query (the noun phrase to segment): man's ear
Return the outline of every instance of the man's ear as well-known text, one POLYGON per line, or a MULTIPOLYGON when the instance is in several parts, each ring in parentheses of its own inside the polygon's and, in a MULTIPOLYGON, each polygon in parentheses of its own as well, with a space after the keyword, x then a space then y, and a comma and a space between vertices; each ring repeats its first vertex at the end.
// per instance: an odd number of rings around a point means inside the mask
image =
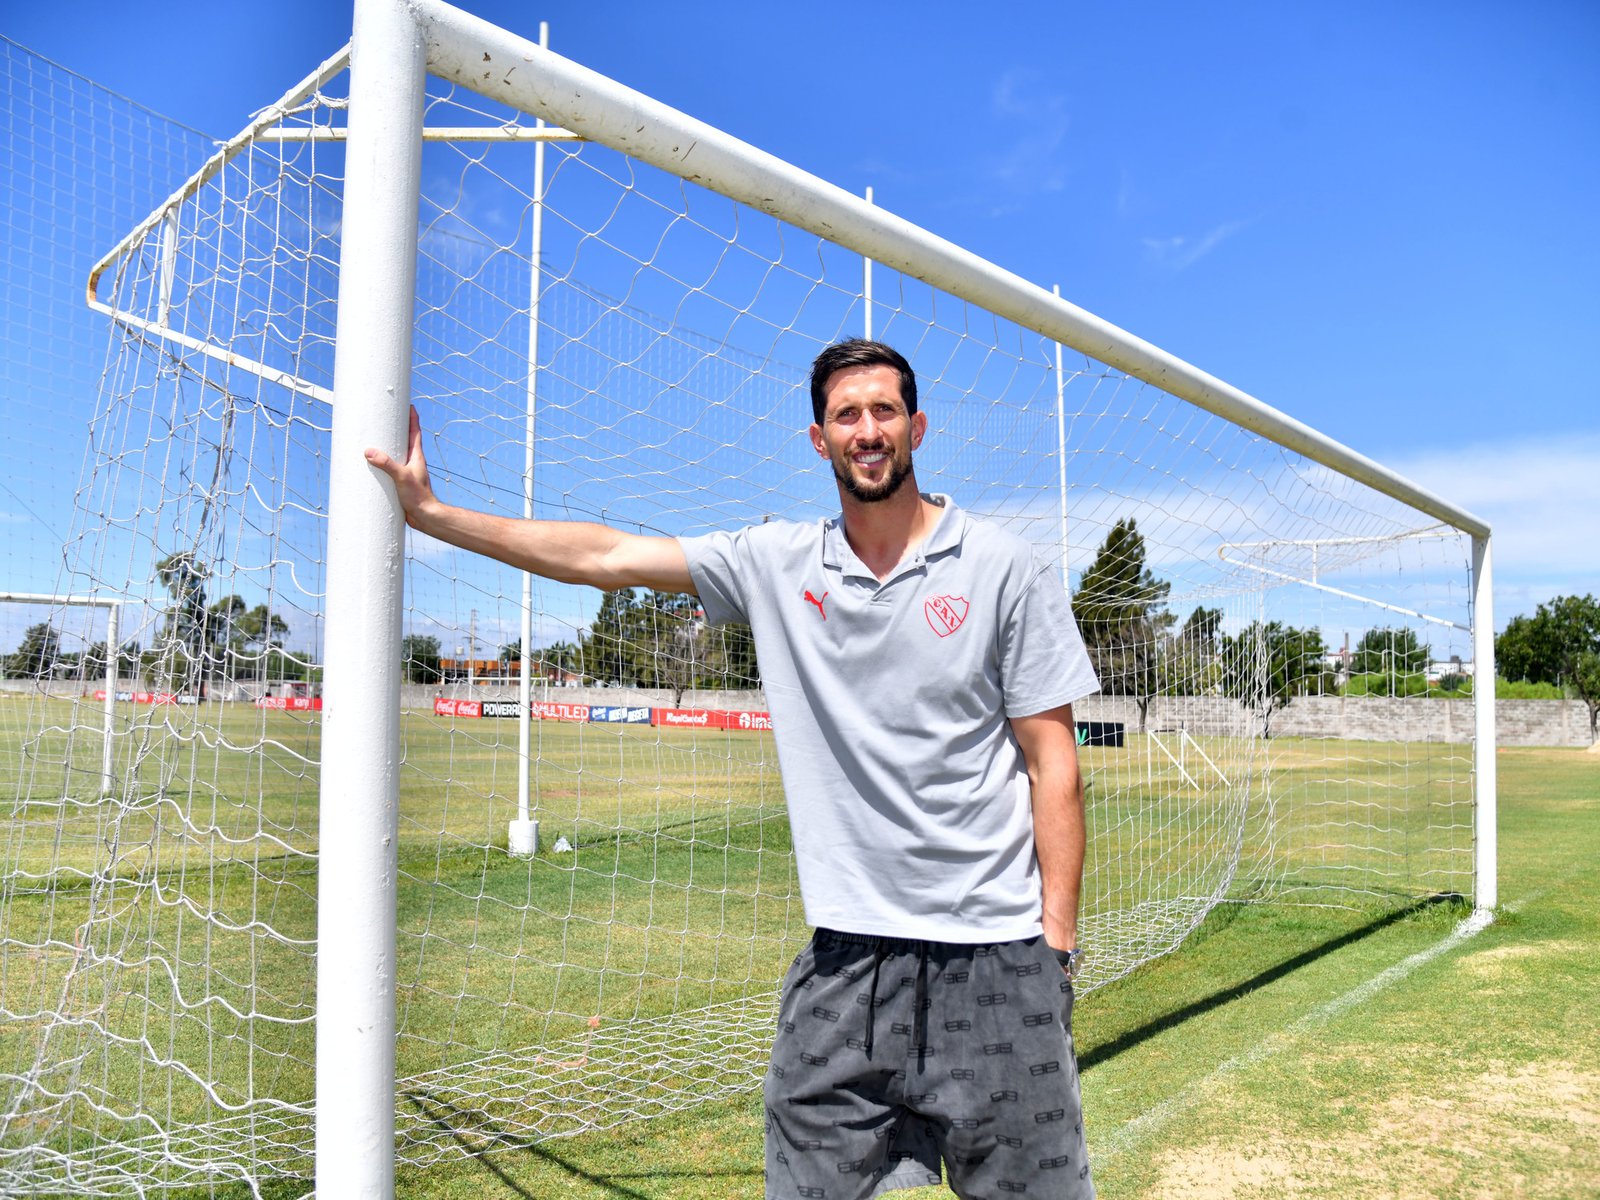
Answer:
POLYGON ((809 428, 808 432, 812 445, 819 455, 824 458, 828 458, 828 451, 823 436, 822 426, 814 423, 809 428))
POLYGON ((913 450, 919 448, 926 431, 927 421, 925 413, 920 410, 911 417, 911 442, 913 450))

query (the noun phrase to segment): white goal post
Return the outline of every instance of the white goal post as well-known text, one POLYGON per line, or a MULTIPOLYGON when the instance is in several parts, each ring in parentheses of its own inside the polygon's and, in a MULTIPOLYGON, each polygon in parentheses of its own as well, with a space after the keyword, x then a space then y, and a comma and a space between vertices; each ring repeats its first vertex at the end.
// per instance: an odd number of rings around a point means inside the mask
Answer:
POLYGON ((45 698, 30 717, 43 766, 17 785, 0 902, 0 1189, 104 1195, 311 1177, 323 1197, 392 1195, 396 1158, 415 1164, 636 1119, 751 1087, 759 1080, 778 976, 805 936, 769 724, 749 650, 676 597, 580 593, 492 567, 409 532, 363 448, 404 449, 409 402, 419 403, 441 492, 494 512, 585 519, 668 535, 828 513, 833 487, 795 436, 809 420, 803 374, 818 348, 866 329, 908 353, 930 416, 918 477, 1030 540, 1071 591, 1107 691, 1079 706, 1091 841, 1084 895, 1086 994, 1173 950, 1218 904, 1250 900, 1392 906, 1457 895, 1484 911, 1497 905, 1490 530, 1482 520, 1231 386, 895 214, 551 52, 437 0, 356 0, 353 43, 267 108, 94 268, 88 304, 107 318, 109 351, 63 593, 118 596, 189 631, 172 671, 231 684, 132 723, 110 795, 72 795, 78 709, 45 698), (297 662, 293 695, 262 695, 228 674, 242 652, 264 682, 277 655, 297 662), (1427 682, 1411 660, 1428 649, 1477 673, 1470 694, 1427 682), (1380 670, 1334 642, 1369 632, 1412 665, 1380 670), (254 641, 222 636, 211 624, 250 609, 254 641))
POLYGON ((119 679, 121 602, 114 598, 66 594, 0 591, 0 603, 46 606, 53 614, 55 609, 76 607, 107 610, 105 645, 107 649, 104 673, 102 708, 102 748, 100 774, 102 794, 108 794, 116 790, 113 767, 115 738, 115 710, 119 679))
MULTIPOLYGON (((405 435, 425 72, 434 74, 589 138, 829 240, 1172 393, 1470 534, 1474 542, 1476 662, 1492 662, 1487 524, 1215 378, 883 209, 478 18, 432 0, 372 0, 358 5, 353 39, 347 204, 363 214, 358 241, 346 236, 342 260, 329 535, 346 578, 330 580, 327 723, 339 727, 339 689, 399 656, 401 526, 395 504, 357 457, 367 443, 400 453, 405 435)), ((342 771, 323 766, 324 813, 336 796, 351 825, 322 833, 317 1132, 319 1193, 345 1195, 387 1195, 393 1126, 393 996, 383 984, 393 952, 393 842, 398 783, 380 764, 394 761, 399 740, 388 718, 399 705, 382 705, 383 722, 353 737, 342 771), (347 1151, 362 1144, 384 1148, 365 1164, 347 1151)), ((1478 904, 1492 906, 1493 704, 1478 703, 1478 904)))

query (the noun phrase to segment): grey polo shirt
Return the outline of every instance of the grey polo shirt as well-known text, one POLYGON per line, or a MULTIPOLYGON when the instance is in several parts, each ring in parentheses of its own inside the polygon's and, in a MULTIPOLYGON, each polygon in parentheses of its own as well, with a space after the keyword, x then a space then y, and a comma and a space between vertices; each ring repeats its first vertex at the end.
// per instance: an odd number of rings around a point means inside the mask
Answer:
POLYGON ((773 722, 807 921, 842 931, 965 943, 1017 939, 1041 933, 1041 905, 1026 766, 1008 721, 1079 700, 1099 688, 1058 576, 1022 540, 997 526, 969 519, 945 496, 926 497, 946 509, 932 533, 881 583, 850 548, 840 517, 813 524, 780 522, 679 540, 709 622, 744 621, 751 625, 773 722))

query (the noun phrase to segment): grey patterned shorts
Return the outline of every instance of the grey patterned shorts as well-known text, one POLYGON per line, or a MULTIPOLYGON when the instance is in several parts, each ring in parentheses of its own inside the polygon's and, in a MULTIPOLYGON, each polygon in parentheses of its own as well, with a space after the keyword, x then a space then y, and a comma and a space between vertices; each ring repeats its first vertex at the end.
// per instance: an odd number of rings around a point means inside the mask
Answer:
POLYGON ((1049 1200, 1089 1200, 1094 1194, 1082 1125, 1078 1075, 1071 1037, 1072 989, 1042 936, 1010 943, 963 945, 818 931, 793 964, 784 983, 778 1031, 764 1087, 766 1111, 766 1195, 769 1200, 866 1200, 892 1190, 940 1183, 942 1162, 955 1195, 966 1198, 1040 1197, 1049 1200))

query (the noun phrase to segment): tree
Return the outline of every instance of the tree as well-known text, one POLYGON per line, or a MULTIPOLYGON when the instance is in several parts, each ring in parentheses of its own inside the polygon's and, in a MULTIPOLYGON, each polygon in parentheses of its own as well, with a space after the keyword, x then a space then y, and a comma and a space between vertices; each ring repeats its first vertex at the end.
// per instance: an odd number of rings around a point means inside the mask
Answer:
MULTIPOLYGON (((122 644, 117 657, 116 670, 119 680, 126 682, 139 674, 142 653, 137 643, 130 642, 122 644)), ((108 655, 107 643, 103 640, 92 643, 84 655, 86 678, 105 678, 108 655)))
POLYGON ((5 674, 10 677, 42 679, 50 677, 62 659, 59 634, 46 623, 38 623, 27 628, 17 649, 5 658, 5 674))
POLYGON ((206 611, 206 622, 209 640, 231 647, 239 636, 238 625, 248 611, 248 606, 242 597, 236 594, 231 594, 210 605, 206 611))
MULTIPOLYGON (((208 657, 222 662, 229 677, 236 675, 238 660, 248 659, 255 663, 250 672, 275 679, 285 677, 285 656, 279 653, 290 630, 287 622, 264 603, 252 607, 238 594, 230 594, 209 605, 205 610, 203 642, 208 649, 208 657)), ((288 672, 297 676, 305 673, 289 667, 288 672)))
POLYGON ((238 618, 236 625, 240 642, 246 648, 261 651, 274 647, 281 647, 290 630, 286 621, 277 613, 271 611, 265 603, 257 605, 238 618))
POLYGON ((1167 647, 1161 670, 1162 693, 1169 695, 1202 695, 1214 690, 1217 682, 1217 664, 1220 651, 1220 632, 1223 615, 1223 609, 1196 606, 1167 647))
POLYGON ((632 589, 621 589, 605 593, 599 612, 582 642, 584 671, 601 682, 629 686, 639 686, 637 658, 641 638, 640 601, 638 593, 632 589))
POLYGON ((651 590, 647 594, 640 612, 641 625, 637 659, 641 685, 672 689, 675 707, 681 706, 684 693, 699 684, 706 662, 705 632, 707 627, 696 596, 651 590))
POLYGON ((1074 614, 1105 694, 1133 696, 1140 712, 1140 726, 1143 731, 1151 698, 1162 690, 1160 637, 1176 618, 1163 608, 1171 584, 1157 579, 1147 566, 1145 543, 1132 517, 1116 521, 1083 577, 1073 598, 1074 614))
POLYGON ((1533 617, 1519 616, 1512 619, 1494 644, 1499 671, 1508 679, 1557 684, 1587 705, 1592 738, 1600 741, 1600 600, 1592 596, 1559 596, 1547 603, 1539 605, 1533 617))
POLYGON ((562 681, 569 675, 576 675, 581 679, 584 673, 582 669, 582 650, 576 643, 562 640, 538 650, 534 662, 534 673, 542 677, 562 681))
POLYGON ((1333 689, 1332 676, 1325 663, 1326 650, 1320 631, 1293 627, 1276 621, 1268 623, 1256 621, 1236 636, 1221 636, 1220 681, 1223 692, 1261 716, 1264 736, 1270 736, 1270 714, 1287 706, 1296 694, 1319 694, 1333 689))
MULTIPOLYGON (((531 674, 532 678, 562 681, 568 674, 580 674, 581 649, 572 642, 560 641, 547 647, 534 649, 531 654, 531 674)), ((521 652, 521 638, 500 646, 498 660, 507 674, 520 673, 521 652)))
POLYGON ((1416 631, 1409 628, 1372 628, 1362 635, 1353 654, 1350 668, 1352 679, 1363 679, 1358 689, 1368 695, 1406 696, 1425 693, 1427 689, 1426 677, 1431 658, 1431 648, 1421 643, 1416 631))
POLYGON ((747 624, 735 622, 712 629, 712 647, 709 657, 712 675, 716 686, 731 690, 749 689, 760 686, 760 676, 752 629, 747 624))
POLYGON ((440 642, 436 636, 409 634, 402 638, 401 644, 403 676, 408 683, 435 684, 443 680, 440 665, 440 642))
POLYGON ((160 661, 170 686, 177 687, 186 678, 202 678, 211 640, 212 624, 207 608, 204 584, 210 571, 192 551, 180 551, 168 555, 155 565, 156 575, 174 600, 165 613, 160 661))

